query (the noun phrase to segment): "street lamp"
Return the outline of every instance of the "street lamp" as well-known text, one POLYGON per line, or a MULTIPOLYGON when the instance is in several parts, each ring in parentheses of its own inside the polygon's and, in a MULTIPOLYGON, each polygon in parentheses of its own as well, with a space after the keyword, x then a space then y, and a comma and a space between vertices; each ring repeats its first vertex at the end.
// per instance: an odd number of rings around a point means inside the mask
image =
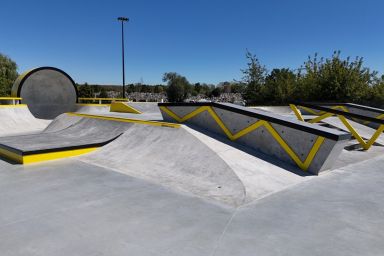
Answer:
POLYGON ((124 51, 124 22, 128 22, 129 20, 128 18, 124 17, 118 17, 118 21, 121 21, 121 25, 122 41, 122 67, 123 85, 123 93, 122 97, 125 98, 125 68, 124 51))

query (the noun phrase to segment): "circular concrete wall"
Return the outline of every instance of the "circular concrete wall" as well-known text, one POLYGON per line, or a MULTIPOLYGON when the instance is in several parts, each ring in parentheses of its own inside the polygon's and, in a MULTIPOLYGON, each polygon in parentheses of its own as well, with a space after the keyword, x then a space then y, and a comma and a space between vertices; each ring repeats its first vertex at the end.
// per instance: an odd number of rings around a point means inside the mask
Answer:
POLYGON ((22 97, 22 104, 27 104, 31 112, 36 118, 47 119, 53 119, 63 113, 73 111, 74 108, 77 101, 77 90, 74 82, 72 78, 62 70, 52 67, 40 67, 26 72, 20 75, 15 82, 12 89, 12 97, 22 97))

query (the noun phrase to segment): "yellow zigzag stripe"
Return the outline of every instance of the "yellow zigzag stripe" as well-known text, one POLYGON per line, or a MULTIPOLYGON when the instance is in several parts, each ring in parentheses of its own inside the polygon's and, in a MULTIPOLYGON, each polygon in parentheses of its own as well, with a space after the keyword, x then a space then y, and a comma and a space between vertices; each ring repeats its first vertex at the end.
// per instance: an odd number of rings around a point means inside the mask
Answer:
POLYGON ((181 118, 165 106, 160 106, 160 109, 178 122, 182 123, 205 111, 207 111, 220 127, 229 139, 233 141, 263 126, 269 131, 272 136, 280 145, 292 159, 302 170, 306 171, 311 163, 323 142, 324 142, 325 138, 321 136, 318 136, 304 162, 303 163, 293 150, 283 139, 278 133, 270 124, 269 122, 262 120, 256 121, 256 122, 234 134, 231 133, 231 132, 216 113, 210 106, 204 106, 200 107, 186 115, 181 118))
MULTIPOLYGON (((323 114, 315 118, 308 121, 310 123, 316 123, 326 118, 333 116, 337 116, 342 122, 346 128, 350 131, 353 136, 359 143, 363 148, 364 150, 368 150, 374 143, 378 138, 384 130, 384 125, 380 125, 378 128, 369 140, 365 141, 343 115, 337 115, 335 114, 322 111, 323 114)), ((297 107, 293 105, 291 107, 293 111, 297 107)), ((309 112, 306 107, 300 107, 302 108, 309 112)), ((344 107, 342 106, 336 106, 339 107, 344 107)), ((347 113, 348 111, 343 110, 347 113)), ((299 117, 298 120, 300 120, 299 117)), ((320 113, 319 111, 318 114, 320 113)))

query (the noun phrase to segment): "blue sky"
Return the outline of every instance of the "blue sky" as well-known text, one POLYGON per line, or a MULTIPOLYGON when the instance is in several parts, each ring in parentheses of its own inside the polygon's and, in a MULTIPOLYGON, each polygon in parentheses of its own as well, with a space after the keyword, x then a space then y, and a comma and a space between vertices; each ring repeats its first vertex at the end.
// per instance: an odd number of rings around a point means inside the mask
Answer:
POLYGON ((134 83, 142 81, 149 84, 161 83, 162 73, 174 71, 184 75, 192 82, 216 83, 241 78, 240 69, 246 66, 245 53, 246 48, 256 55, 269 70, 275 67, 288 67, 293 69, 299 67, 308 56, 316 52, 323 56, 330 56, 334 50, 342 50, 342 56, 363 56, 367 66, 382 73, 384 72, 384 1, 376 0, 346 1, 338 0, 307 1, 247 0, 175 0, 75 1, 69 0, 53 1, 14 1, 6 0, 1 2, 0 13, 0 52, 7 55, 16 61, 19 67, 19 72, 38 66, 54 66, 62 69, 72 76, 77 83, 85 82, 101 84, 121 84, 121 64, 120 25, 116 19, 119 16, 127 16, 131 20, 125 25, 126 45, 126 83, 134 83))

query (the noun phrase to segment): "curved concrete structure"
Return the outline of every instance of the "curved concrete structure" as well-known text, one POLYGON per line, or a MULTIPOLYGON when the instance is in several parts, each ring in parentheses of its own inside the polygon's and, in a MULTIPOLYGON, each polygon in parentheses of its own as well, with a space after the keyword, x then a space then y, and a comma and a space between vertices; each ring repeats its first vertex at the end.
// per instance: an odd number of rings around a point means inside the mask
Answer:
POLYGON ((74 82, 72 78, 62 70, 52 67, 40 67, 28 71, 20 75, 15 82, 12 89, 12 97, 22 97, 22 103, 27 104, 31 112, 36 118, 47 119, 53 119, 62 113, 69 112, 73 110, 77 101, 77 90, 74 82))
POLYGON ((0 105, 0 137, 17 135, 31 133, 35 133, 40 132, 45 129, 50 122, 49 120, 44 120, 35 118, 31 113, 26 105, 22 104, 16 105, 0 105))

